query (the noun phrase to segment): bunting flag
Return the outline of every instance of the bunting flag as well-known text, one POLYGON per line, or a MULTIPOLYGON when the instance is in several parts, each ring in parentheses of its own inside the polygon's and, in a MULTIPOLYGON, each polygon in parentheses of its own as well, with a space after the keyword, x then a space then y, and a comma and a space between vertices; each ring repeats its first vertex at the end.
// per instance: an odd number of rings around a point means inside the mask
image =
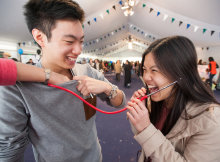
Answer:
POLYGON ((150 14, 153 10, 153 7, 152 9, 151 7, 149 12, 150 14))
POLYGON ((104 18, 103 14, 100 14, 100 16, 103 20, 104 18))
POLYGON ((194 26, 194 32, 196 32, 197 31, 199 27, 198 26, 194 26))
POLYGON ((188 23, 186 28, 188 29, 191 25, 189 24, 188 23))
POLYGON ((203 35, 205 33, 207 29, 204 28, 203 31, 203 35))
POLYGON ((163 20, 164 21, 169 17, 167 16, 169 15, 165 14, 163 20))
POLYGON ((84 24, 82 24, 82 28, 84 29, 84 24))
POLYGON ((94 18, 94 21, 97 22, 97 20, 98 19, 94 18))
POLYGON ((172 24, 175 20, 175 18, 172 18, 171 20, 172 24))
POLYGON ((161 15, 160 14, 160 12, 157 12, 157 16, 161 15))
POLYGON ((108 13, 109 15, 109 9, 105 11, 108 13))
POLYGON ((213 35, 215 31, 212 30, 211 33, 211 37, 213 35))
POLYGON ((120 0, 119 3, 121 6, 123 2, 122 1, 122 0, 120 0))
POLYGON ((116 6, 114 5, 111 7, 115 10, 116 10, 116 6))
POLYGON ((183 22, 181 21, 179 21, 179 26, 181 26, 183 22))
POLYGON ((146 4, 143 4, 142 6, 143 8, 146 7, 146 4))
POLYGON ((86 22, 90 25, 90 21, 86 22))

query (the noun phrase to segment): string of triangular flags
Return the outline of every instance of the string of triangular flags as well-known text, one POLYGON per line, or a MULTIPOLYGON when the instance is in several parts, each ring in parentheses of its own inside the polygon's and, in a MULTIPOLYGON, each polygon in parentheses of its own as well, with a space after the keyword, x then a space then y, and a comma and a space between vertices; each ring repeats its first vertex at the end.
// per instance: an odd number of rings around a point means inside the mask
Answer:
POLYGON ((190 23, 183 22, 182 20, 178 20, 174 17, 172 17, 167 14, 164 14, 159 11, 156 11, 153 7, 149 6, 149 7, 145 4, 147 3, 142 3, 142 8, 146 9, 144 8, 148 9, 149 14, 153 13, 154 12, 155 12, 157 17, 160 17, 158 16, 163 15, 163 21, 165 21, 170 17, 171 19, 170 18, 171 23, 173 23, 177 21, 178 21, 179 27, 183 25, 184 24, 186 25, 186 29, 189 29, 190 27, 194 27, 193 31, 196 32, 200 29, 201 29, 203 34, 204 34, 208 31, 210 31, 210 35, 213 36, 213 34, 219 32, 219 39, 220 37, 220 31, 217 31, 212 29, 208 29, 204 27, 202 27, 198 25, 194 25, 190 23))
MULTIPOLYGON (((200 29, 201 29, 203 34, 208 33, 206 32, 210 31, 210 35, 213 36, 215 32, 216 33, 219 33, 219 39, 220 37, 220 31, 218 31, 211 29, 206 28, 198 25, 194 25, 190 23, 183 22, 182 20, 178 20, 174 17, 169 16, 168 14, 162 13, 160 11, 156 11, 153 7, 149 6, 145 3, 142 3, 142 8, 148 9, 150 14, 154 12, 155 12, 157 17, 163 15, 163 21, 166 21, 169 17, 172 24, 173 23, 177 21, 178 21, 179 27, 183 25, 184 24, 186 25, 186 29, 188 29, 192 27, 194 27, 193 31, 196 32, 200 29)), ((122 6, 123 3, 122 0, 120 0, 118 3, 113 5, 109 8, 104 11, 98 16, 95 17, 91 20, 89 20, 81 26, 83 26, 83 28, 87 25, 89 26, 93 24, 91 23, 96 23, 98 21, 103 20, 106 15, 111 15, 109 14, 113 12, 111 11, 115 11, 122 6)))
MULTIPOLYGON (((88 50, 84 49, 83 52, 85 54, 89 53, 92 54, 100 55, 103 54, 107 54, 111 52, 115 51, 121 48, 123 43, 123 45, 125 44, 127 45, 128 40, 129 42, 129 36, 126 36, 122 38, 121 39, 114 42, 112 42, 100 48, 96 48, 91 50, 88 50), (117 46, 121 45, 120 46, 120 47, 117 46)), ((148 46, 148 43, 142 41, 132 36, 132 38, 131 36, 133 42, 136 42, 143 45, 148 46)), ((132 46, 142 50, 143 51, 147 48, 141 47, 141 46, 134 43, 133 44, 132 46)))
POLYGON ((102 20, 107 16, 111 14, 113 12, 115 12, 119 7, 120 9, 121 2, 119 1, 120 2, 111 6, 111 7, 100 13, 101 14, 97 16, 92 18, 92 19, 86 21, 82 26, 84 28, 87 26, 89 26, 93 24, 93 23, 97 23, 98 21, 102 20))
MULTIPOLYGON (((143 36, 143 39, 146 39, 149 43, 156 39, 156 37, 154 35, 150 34, 142 29, 141 29, 138 27, 132 24, 126 24, 128 25, 123 25, 120 27, 100 37, 89 41, 88 42, 84 42, 84 49, 85 49, 90 46, 95 44, 100 43, 105 40, 110 38, 118 34, 124 30, 130 30, 135 31, 143 36)), ((148 43, 142 42, 143 44, 147 44, 148 46, 148 43)))

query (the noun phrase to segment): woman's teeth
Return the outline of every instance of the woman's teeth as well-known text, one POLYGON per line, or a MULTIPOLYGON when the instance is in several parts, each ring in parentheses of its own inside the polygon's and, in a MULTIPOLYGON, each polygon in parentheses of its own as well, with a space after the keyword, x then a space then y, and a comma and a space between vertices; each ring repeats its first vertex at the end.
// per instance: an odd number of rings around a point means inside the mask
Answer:
POLYGON ((159 88, 158 87, 149 85, 148 88, 150 91, 150 93, 157 91, 159 88))

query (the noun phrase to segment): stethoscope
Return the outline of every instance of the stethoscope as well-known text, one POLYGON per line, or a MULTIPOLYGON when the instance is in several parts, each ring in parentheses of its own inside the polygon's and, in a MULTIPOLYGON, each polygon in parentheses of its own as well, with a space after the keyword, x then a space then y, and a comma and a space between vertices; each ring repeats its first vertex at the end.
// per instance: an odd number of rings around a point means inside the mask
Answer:
MULTIPOLYGON (((80 96, 77 94, 63 87, 57 86, 59 85, 48 84, 48 86, 56 88, 67 92, 70 93, 75 96, 81 100, 86 104, 92 108, 102 113, 107 114, 116 114, 124 111, 128 109, 127 108, 123 108, 123 109, 111 112, 104 111, 94 106, 88 102, 80 96)), ((158 90, 144 96, 140 98, 137 99, 140 99, 142 102, 145 98, 146 99, 152 95, 154 95, 154 94, 159 92, 177 83, 177 81, 175 81, 171 83, 166 86, 165 86, 160 89, 158 89, 158 90)), ((92 95, 90 92, 90 96, 93 98, 91 95, 92 95)), ((73 74, 72 70, 71 73, 73 74)))

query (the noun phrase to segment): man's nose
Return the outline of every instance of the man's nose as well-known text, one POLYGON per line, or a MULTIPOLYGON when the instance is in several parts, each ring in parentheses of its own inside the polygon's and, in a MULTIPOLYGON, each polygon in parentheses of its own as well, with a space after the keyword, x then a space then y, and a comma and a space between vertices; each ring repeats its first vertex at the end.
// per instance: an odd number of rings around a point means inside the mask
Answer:
POLYGON ((77 44, 73 46, 72 53, 77 54, 77 55, 81 54, 82 49, 82 45, 77 43, 77 44))

